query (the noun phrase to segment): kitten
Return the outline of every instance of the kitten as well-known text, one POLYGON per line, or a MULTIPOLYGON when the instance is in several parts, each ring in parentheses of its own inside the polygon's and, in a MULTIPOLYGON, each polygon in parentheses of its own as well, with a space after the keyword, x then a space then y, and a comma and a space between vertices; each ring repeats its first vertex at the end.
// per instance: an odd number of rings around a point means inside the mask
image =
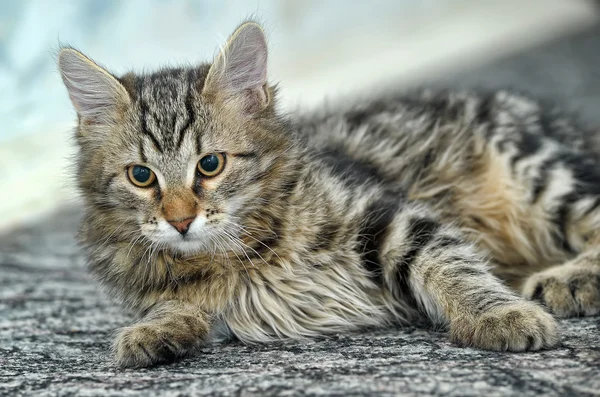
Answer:
POLYGON ((200 347, 217 324, 224 324, 234 336, 245 342, 264 342, 278 338, 297 338, 412 322, 421 316, 448 327, 451 340, 458 345, 505 351, 537 350, 558 344, 555 320, 536 300, 560 318, 600 313, 600 245, 597 231, 600 224, 600 171, 594 139, 555 111, 514 93, 421 92, 405 98, 388 97, 322 113, 288 118, 277 111, 275 88, 267 83, 267 46, 261 26, 249 21, 237 29, 212 64, 116 77, 73 48, 62 48, 57 62, 77 114, 78 180, 86 208, 80 235, 93 273, 116 296, 141 316, 137 322, 120 330, 114 345, 117 362, 123 367, 145 366, 172 361, 200 347))

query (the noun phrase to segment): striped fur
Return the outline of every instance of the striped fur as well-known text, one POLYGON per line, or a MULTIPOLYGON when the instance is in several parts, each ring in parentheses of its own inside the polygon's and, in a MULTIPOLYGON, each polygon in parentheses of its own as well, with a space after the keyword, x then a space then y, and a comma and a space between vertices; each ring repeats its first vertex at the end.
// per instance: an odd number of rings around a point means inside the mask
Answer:
MULTIPOLYGON (((553 109, 527 97, 504 91, 491 93, 422 91, 403 97, 388 97, 315 113, 287 118, 277 113, 275 89, 261 84, 265 57, 254 61, 239 40, 262 43, 256 23, 237 29, 215 64, 183 69, 165 69, 149 75, 128 74, 109 83, 107 91, 99 94, 104 103, 111 93, 127 91, 129 104, 123 107, 121 94, 114 104, 80 112, 77 139, 79 145, 78 180, 87 207, 80 237, 88 253, 90 269, 111 292, 141 316, 139 322, 120 331, 115 342, 116 359, 122 366, 143 366, 169 361, 193 351, 220 322, 245 343, 262 342, 284 337, 298 338, 410 322, 423 316, 448 329, 454 343, 487 349, 521 351, 550 347, 558 342, 555 322, 542 306, 523 297, 538 300, 559 316, 594 315, 600 311, 600 257, 597 232, 600 221, 600 169, 593 137, 553 109), (227 161, 223 172, 214 178, 201 177, 195 167, 204 153, 225 153, 227 161), (127 180, 125 169, 132 164, 145 164, 157 174, 157 184, 140 190, 127 180), (184 237, 166 223, 167 215, 183 209, 197 216, 184 237), (235 64, 253 65, 247 82, 235 64)), ((77 107, 88 74, 95 75, 100 67, 68 48, 61 53, 84 60, 74 70, 59 61, 65 82, 78 81, 78 91, 70 95, 77 107)))

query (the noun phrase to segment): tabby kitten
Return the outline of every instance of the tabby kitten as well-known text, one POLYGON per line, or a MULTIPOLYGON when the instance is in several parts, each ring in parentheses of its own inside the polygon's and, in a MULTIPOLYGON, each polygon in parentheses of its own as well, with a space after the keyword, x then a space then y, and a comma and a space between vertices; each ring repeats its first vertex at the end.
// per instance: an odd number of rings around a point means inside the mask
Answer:
POLYGON ((147 366, 174 360, 199 347, 218 324, 224 324, 232 335, 246 342, 264 342, 278 338, 297 338, 412 322, 422 316, 448 327, 451 340, 458 345, 505 351, 537 350, 554 346, 558 340, 555 320, 535 299, 560 318, 600 313, 600 170, 594 138, 554 111, 529 98, 502 91, 487 95, 464 92, 422 92, 406 98, 383 98, 338 110, 288 118, 277 111, 275 88, 267 83, 267 44, 258 24, 247 21, 236 30, 212 64, 116 77, 73 48, 63 48, 57 62, 78 117, 78 182, 86 203, 81 236, 91 270, 110 291, 141 316, 137 322, 120 330, 113 347, 120 366, 147 366))

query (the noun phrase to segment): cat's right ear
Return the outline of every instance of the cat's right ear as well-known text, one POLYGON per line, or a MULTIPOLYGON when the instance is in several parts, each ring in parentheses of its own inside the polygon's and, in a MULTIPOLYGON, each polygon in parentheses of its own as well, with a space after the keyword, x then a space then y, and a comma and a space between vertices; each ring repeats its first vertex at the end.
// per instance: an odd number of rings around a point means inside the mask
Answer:
POLYGON ((71 48, 63 48, 60 52, 58 58, 58 65, 64 83, 68 91, 71 100, 80 118, 88 123, 95 124, 109 124, 115 121, 118 117, 131 103, 130 97, 124 86, 106 70, 78 51, 71 48))

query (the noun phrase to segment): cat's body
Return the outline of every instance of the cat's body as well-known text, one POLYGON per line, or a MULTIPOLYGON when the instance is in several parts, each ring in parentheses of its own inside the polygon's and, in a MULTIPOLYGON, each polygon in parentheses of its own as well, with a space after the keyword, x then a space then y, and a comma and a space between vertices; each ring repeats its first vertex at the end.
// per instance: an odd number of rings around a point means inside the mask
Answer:
POLYGON ((279 117, 273 104, 274 92, 266 86, 266 47, 260 29, 253 23, 240 26, 216 62, 196 69, 166 70, 150 76, 125 75, 119 81, 72 49, 63 50, 59 64, 79 117, 79 180, 87 205, 82 237, 89 254, 91 268, 109 288, 142 316, 139 322, 122 330, 114 346, 121 365, 150 365, 183 355, 201 344, 216 322, 224 322, 233 334, 244 341, 259 342, 281 337, 304 337, 412 321, 422 315, 449 327, 452 339, 459 344, 499 350, 526 350, 553 346, 557 340, 554 320, 540 306, 521 297, 541 299, 558 316, 593 315, 600 311, 600 248, 596 234, 600 221, 600 165, 595 156, 595 139, 552 110, 513 93, 421 92, 402 98, 387 97, 324 113, 286 119, 279 117), (131 180, 132 163, 151 170, 154 179, 131 180), (209 169, 217 152, 221 168, 209 169), (493 273, 514 287, 509 289, 493 273), (104 94, 97 87, 108 84, 104 94))

